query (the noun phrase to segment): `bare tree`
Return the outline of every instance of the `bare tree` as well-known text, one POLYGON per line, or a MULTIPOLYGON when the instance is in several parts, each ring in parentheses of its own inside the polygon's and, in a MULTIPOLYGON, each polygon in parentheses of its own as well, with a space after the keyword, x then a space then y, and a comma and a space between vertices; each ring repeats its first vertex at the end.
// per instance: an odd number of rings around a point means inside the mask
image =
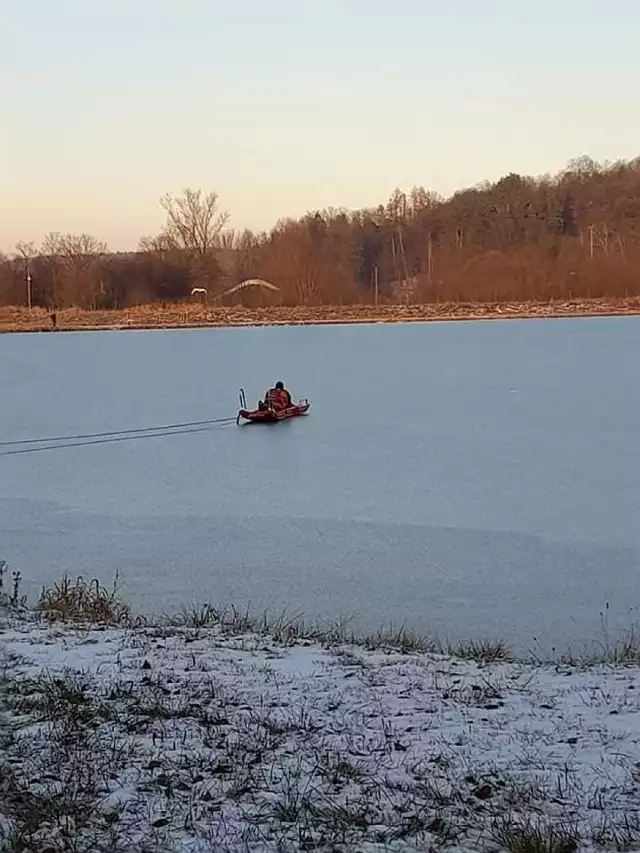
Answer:
POLYGON ((224 228, 229 219, 228 213, 219 209, 218 194, 212 191, 205 195, 202 191, 186 188, 181 196, 164 195, 160 203, 166 214, 166 220, 163 228, 159 235, 149 238, 143 238, 139 247, 144 251, 181 258, 183 263, 189 271, 193 285, 202 285, 209 290, 220 278, 222 273, 218 259, 218 254, 221 249, 229 249, 229 241, 225 240, 224 228))
POLYGON ((14 290, 14 284, 11 266, 9 258, 0 250, 0 304, 6 305, 11 303, 14 290))
POLYGON ((34 242, 18 241, 15 246, 15 257, 23 259, 32 259, 38 254, 36 246, 34 242))
POLYGON ((141 242, 141 248, 182 252, 192 255, 205 256, 212 255, 220 245, 221 234, 229 219, 228 212, 219 210, 218 195, 215 191, 204 195, 201 190, 186 188, 181 196, 166 195, 159 201, 166 214, 165 224, 160 234, 152 238, 144 238, 141 242))
POLYGON ((57 300, 61 295, 65 301, 94 308, 99 287, 99 258, 107 252, 107 244, 86 233, 78 235, 52 232, 45 237, 40 251, 48 260, 54 271, 54 276, 58 284, 57 290, 63 290, 55 295, 57 300))
POLYGON ((41 249, 41 254, 51 254, 70 259, 94 257, 107 252, 107 244, 86 233, 78 235, 70 234, 61 234, 57 232, 51 232, 45 237, 41 249))

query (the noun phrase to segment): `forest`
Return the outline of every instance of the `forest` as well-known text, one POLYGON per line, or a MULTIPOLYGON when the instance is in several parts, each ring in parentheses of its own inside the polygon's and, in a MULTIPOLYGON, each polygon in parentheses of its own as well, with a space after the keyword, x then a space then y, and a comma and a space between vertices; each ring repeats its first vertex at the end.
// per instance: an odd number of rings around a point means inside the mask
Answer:
POLYGON ((374 209, 313 211, 298 219, 281 219, 268 233, 234 229, 215 192, 187 189, 180 195, 160 199, 167 219, 160 234, 141 238, 137 252, 114 252, 96 236, 50 233, 40 245, 19 242, 10 256, 0 256, 0 304, 46 308, 119 309, 150 303, 166 304, 199 299, 210 303, 289 306, 467 302, 545 302, 553 300, 636 296, 640 294, 640 158, 603 165, 585 156, 570 162, 558 175, 533 178, 511 173, 501 179, 456 192, 446 199, 419 186, 407 192, 396 190, 388 201, 374 209), (269 282, 273 287, 237 287, 251 278, 269 282))

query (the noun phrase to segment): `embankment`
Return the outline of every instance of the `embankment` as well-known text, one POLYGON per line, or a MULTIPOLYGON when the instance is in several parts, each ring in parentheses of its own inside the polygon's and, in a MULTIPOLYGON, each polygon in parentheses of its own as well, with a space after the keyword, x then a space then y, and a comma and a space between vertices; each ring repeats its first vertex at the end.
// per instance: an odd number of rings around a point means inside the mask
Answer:
MULTIPOLYGON (((56 328, 61 331, 74 331, 108 329, 134 329, 284 325, 427 322, 463 320, 480 320, 639 315, 640 311, 640 296, 623 299, 599 299, 546 302, 472 303, 436 303, 405 305, 364 305, 273 307, 267 308, 213 307, 203 304, 143 305, 121 310, 86 310, 74 308, 56 311, 56 328)), ((30 310, 20 307, 0 307, 0 332, 33 332, 50 331, 54 328, 50 312, 38 308, 30 310)))

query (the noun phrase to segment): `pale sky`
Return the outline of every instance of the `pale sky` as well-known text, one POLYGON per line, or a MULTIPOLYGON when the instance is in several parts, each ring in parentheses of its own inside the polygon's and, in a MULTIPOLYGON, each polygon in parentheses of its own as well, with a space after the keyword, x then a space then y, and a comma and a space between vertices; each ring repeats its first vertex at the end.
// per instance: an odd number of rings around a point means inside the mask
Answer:
POLYGON ((187 186, 217 191, 234 227, 268 228, 280 218, 328 206, 358 208, 384 202, 396 186, 408 190, 415 184, 444 193, 513 171, 536 175, 561 169, 569 159, 584 153, 603 161, 640 155, 640 2, 636 0, 452 0, 162 0, 0 0, 0 250, 11 251, 17 239, 40 241, 47 231, 89 232, 116 249, 135 248, 141 235, 157 232, 163 220, 158 198, 187 186))

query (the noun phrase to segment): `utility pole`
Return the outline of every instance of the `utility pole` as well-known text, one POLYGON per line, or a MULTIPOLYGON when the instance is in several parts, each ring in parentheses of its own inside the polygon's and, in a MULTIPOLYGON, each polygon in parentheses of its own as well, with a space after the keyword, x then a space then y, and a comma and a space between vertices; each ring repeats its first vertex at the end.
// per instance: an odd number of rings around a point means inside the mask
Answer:
POLYGON ((32 307, 32 278, 30 272, 29 263, 28 259, 25 259, 25 275, 27 295, 27 304, 29 309, 33 308, 32 307))
POLYGON ((398 242, 401 255, 403 282, 402 286, 404 293, 404 297, 407 305, 413 298, 413 281, 410 285, 403 239, 401 230, 398 227, 398 242))
POLYGON ((400 278, 398 269, 396 249, 395 235, 392 234, 391 239, 392 258, 393 262, 394 280, 397 284, 400 278))
POLYGON ((399 227, 398 232, 398 240, 401 254, 402 264, 402 270, 405 282, 407 283, 409 278, 403 239, 401 231, 399 227))
POLYGON ((375 306, 378 307, 379 297, 378 271, 378 267, 379 266, 375 265, 374 270, 374 296, 375 306))

